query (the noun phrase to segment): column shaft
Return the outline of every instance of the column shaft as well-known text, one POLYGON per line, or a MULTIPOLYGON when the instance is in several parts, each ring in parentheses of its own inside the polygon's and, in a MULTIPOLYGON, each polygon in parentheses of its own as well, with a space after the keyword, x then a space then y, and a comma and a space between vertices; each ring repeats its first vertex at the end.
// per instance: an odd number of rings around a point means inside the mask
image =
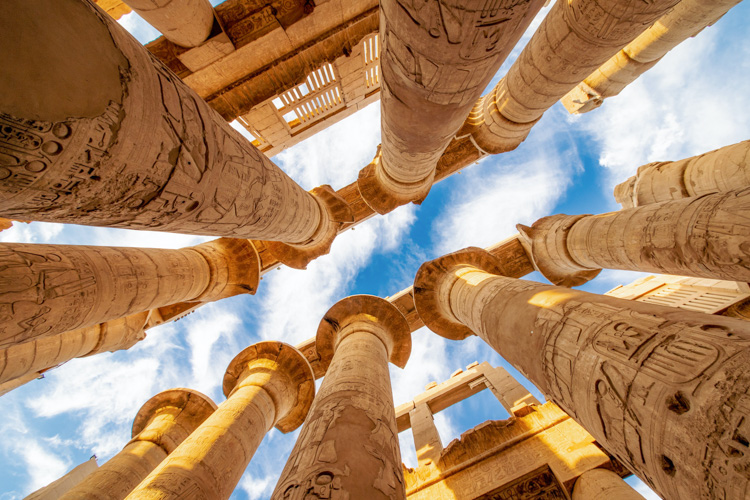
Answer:
POLYGON ((657 162, 644 165, 638 168, 637 174, 615 187, 614 195, 617 201, 625 208, 719 192, 725 192, 741 189, 750 185, 750 141, 745 141, 686 159, 670 162, 657 162))
POLYGON ((495 367, 484 373, 487 380, 490 385, 490 389, 504 408, 512 416, 519 410, 527 405, 540 404, 538 400, 521 384, 504 369, 501 367, 495 367))
POLYGON ((0 32, 0 66, 13 69, 0 82, 0 153, 4 159, 0 172, 0 215, 12 219, 46 221, 282 241, 302 245, 330 221, 321 205, 239 134, 186 85, 152 57, 145 48, 112 19, 86 0, 41 0, 32 4, 23 0, 0 2, 0 18, 16 20, 0 32))
POLYGON ((200 45, 208 38, 214 23, 213 9, 208 0, 123 0, 129 7, 160 32, 170 41, 183 47, 194 47, 200 45))
POLYGON ((572 500, 597 500, 605 498, 608 500, 645 500, 643 496, 641 495, 629 485, 617 474, 609 470, 603 469, 592 469, 582 474, 576 481, 573 491, 572 500))
POLYGON ((432 463, 437 464, 443 449, 442 442, 438 431, 435 425, 432 412, 427 403, 423 403, 416 406, 409 414, 411 429, 415 446, 419 467, 432 463))
POLYGON ((447 272, 442 287, 451 290, 441 298, 441 309, 475 332, 582 425, 607 449, 665 498, 744 498, 750 491, 750 479, 744 471, 748 463, 747 438, 750 428, 750 329, 746 322, 556 287, 489 274, 472 267, 458 267, 447 272))

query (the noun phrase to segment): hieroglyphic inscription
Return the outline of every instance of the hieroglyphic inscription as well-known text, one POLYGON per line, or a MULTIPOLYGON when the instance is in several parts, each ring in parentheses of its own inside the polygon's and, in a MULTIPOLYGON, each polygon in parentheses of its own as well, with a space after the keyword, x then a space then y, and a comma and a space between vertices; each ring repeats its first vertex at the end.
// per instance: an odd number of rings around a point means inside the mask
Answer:
POLYGON ((569 498, 565 489, 547 464, 536 470, 522 476, 486 494, 476 497, 476 500, 565 500, 569 498))

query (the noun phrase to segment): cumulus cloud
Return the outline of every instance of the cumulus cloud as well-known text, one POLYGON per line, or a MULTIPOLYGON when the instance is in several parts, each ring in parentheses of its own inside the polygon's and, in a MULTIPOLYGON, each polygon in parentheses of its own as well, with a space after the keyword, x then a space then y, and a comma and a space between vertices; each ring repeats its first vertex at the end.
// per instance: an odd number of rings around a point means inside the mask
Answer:
POLYGON ((151 41, 152 41, 161 36, 161 33, 149 24, 135 12, 131 12, 131 13, 124 15, 118 20, 119 24, 129 32, 135 38, 144 45, 151 41))

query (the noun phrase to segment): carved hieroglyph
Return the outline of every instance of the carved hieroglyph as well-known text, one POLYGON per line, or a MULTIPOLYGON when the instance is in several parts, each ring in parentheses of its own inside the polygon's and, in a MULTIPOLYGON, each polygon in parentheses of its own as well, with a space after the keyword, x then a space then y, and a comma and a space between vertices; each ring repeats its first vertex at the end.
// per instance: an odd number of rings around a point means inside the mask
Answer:
POLYGON ((520 144, 544 112, 592 72, 676 4, 678 0, 569 0, 556 2, 506 75, 491 92, 478 101, 459 134, 471 134, 480 148, 489 153, 498 153, 512 150, 520 144))
POLYGON ((123 0, 126 4, 146 21, 163 34, 166 39, 183 47, 194 47, 200 45, 208 38, 214 23, 214 15, 212 7, 208 0, 123 0))
POLYGON ((706 27, 712 25, 729 10, 740 2, 740 0, 681 0, 675 7, 591 74, 575 88, 563 97, 562 103, 570 113, 585 113, 600 106, 606 98, 617 95, 628 85, 654 66, 666 54, 689 37, 694 37, 706 27))
POLYGON ((274 426, 282 432, 290 432, 302 424, 313 400, 315 387, 312 369, 302 354, 292 346, 279 342, 268 341, 255 344, 242 351, 232 360, 224 376, 223 389, 227 398, 210 417, 174 450, 127 498, 132 499, 167 499, 220 500, 229 498, 265 434, 274 426))
POLYGON ((750 141, 744 141, 739 143, 678 161, 650 163, 639 167, 636 175, 615 187, 614 194, 617 201, 625 208, 718 192, 727 192, 750 186, 750 141))
POLYGON ((106 14, 85 0, 45 0, 31 4, 24 0, 11 0, 0 3, 0 17, 15 20, 0 32, 0 66, 11 69, 0 81, 0 215, 13 219, 58 222, 305 243, 329 220, 320 204, 232 128, 199 97, 106 14))
POLYGON ((223 238, 195 246, 177 250, 61 245, 44 245, 3 243, 0 247, 0 347, 89 326, 166 305, 192 300, 211 301, 241 293, 255 293, 259 278, 259 262, 254 246, 247 240, 223 238))
POLYGON ((553 283, 565 286, 577 286, 596 275, 601 268, 618 269, 746 282, 750 281, 750 245, 750 187, 739 191, 733 191, 652 204, 605 214, 580 216, 557 215, 541 218, 529 228, 518 224, 519 229, 528 239, 535 266, 553 283))
POLYGON ((377 212, 386 213, 402 204, 423 199, 430 189, 438 160, 474 104, 543 4, 543 0, 430 0, 383 0, 380 5, 380 31, 383 47, 380 66, 382 74, 381 99, 382 158, 374 170, 359 178, 359 188, 367 203, 377 212))
POLYGON ((194 390, 180 388, 161 392, 145 403, 136 416, 133 426, 133 439, 116 455, 72 489, 62 496, 60 500, 79 500, 83 498, 91 500, 122 500, 168 455, 203 422, 215 411, 217 405, 206 396, 194 390))
POLYGON ((744 499, 750 492, 750 456, 747 452, 750 424, 750 328, 744 321, 615 298, 494 275, 469 265, 455 264, 460 260, 450 255, 422 265, 414 284, 418 312, 425 301, 435 307, 426 314, 425 324, 441 335, 444 325, 434 319, 438 313, 443 324, 462 325, 483 339, 593 435, 600 444, 666 499, 703 498, 744 499))
POLYGON ((318 329, 316 343, 318 352, 325 365, 330 363, 321 387, 271 498, 275 500, 304 500, 405 499, 402 468, 388 364, 389 360, 402 368, 410 355, 411 339, 407 321, 395 306, 377 297, 360 295, 346 298, 336 304, 327 312, 318 329))
POLYGON ((596 499, 619 500, 645 500, 643 496, 641 495, 623 480, 619 475, 612 471, 605 469, 598 468, 586 472, 579 477, 576 481, 573 491, 572 500, 592 500, 596 499))

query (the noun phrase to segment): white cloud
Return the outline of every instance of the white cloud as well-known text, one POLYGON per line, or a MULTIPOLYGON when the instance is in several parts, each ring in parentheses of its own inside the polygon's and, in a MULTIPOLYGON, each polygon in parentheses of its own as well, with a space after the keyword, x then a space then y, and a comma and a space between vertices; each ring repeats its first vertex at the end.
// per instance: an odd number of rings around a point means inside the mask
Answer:
POLYGON ((70 465, 70 463, 41 445, 37 440, 30 438, 17 447, 17 452, 26 464, 28 473, 30 477, 29 490, 33 491, 42 487, 54 481, 66 473, 70 465))
POLYGON ((277 481, 278 477, 266 476, 259 478, 245 474, 242 478, 238 486, 246 493, 250 500, 256 500, 262 498, 269 498, 277 481))
POLYGON ((0 232, 0 242, 35 243, 51 243, 62 231, 65 225, 58 223, 53 223, 35 222, 29 223, 14 221, 12 227, 0 232))
POLYGON ((130 13, 122 16, 118 21, 120 25, 124 28, 140 42, 144 45, 153 40, 161 36, 161 33, 149 24, 135 12, 130 13))

